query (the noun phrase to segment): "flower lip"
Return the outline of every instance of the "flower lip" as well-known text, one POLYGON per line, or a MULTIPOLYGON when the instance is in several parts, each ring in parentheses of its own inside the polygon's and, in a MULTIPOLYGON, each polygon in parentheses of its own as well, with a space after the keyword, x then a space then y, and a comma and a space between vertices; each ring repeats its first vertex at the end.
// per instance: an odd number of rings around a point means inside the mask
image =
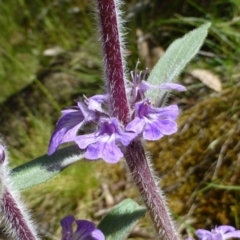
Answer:
POLYGON ((56 125, 56 128, 52 135, 49 143, 48 152, 49 155, 56 151, 59 146, 64 143, 74 141, 74 139, 77 134, 78 130, 82 127, 85 122, 85 119, 83 114, 81 110, 79 108, 77 109, 70 109, 64 110, 62 111, 62 115, 58 121, 56 125))
POLYGON ((89 98, 87 98, 84 94, 84 101, 88 107, 88 109, 93 111, 104 112, 103 108, 102 107, 103 104, 106 104, 109 98, 109 94, 98 94, 100 95, 95 95, 89 98))
POLYGON ((135 104, 135 117, 126 127, 126 131, 133 131, 138 134, 142 133, 144 139, 149 140, 157 140, 166 135, 171 135, 177 131, 177 125, 175 121, 178 115, 178 109, 177 105, 171 105, 167 107, 157 108, 153 107, 150 100, 148 99, 143 101, 135 104))
POLYGON ((61 220, 62 232, 62 240, 105 240, 105 238, 102 232, 97 228, 95 226, 92 222, 85 220, 75 220, 75 218, 71 215, 65 217, 61 220), (76 231, 73 232, 73 223, 77 223, 77 227, 76 231))
POLYGON ((210 231, 203 229, 199 229, 196 231, 196 235, 201 239, 199 240, 226 240, 230 238, 240 238, 240 231, 235 229, 234 227, 227 225, 224 225, 217 227, 214 229, 213 229, 210 231))
POLYGON ((97 122, 100 116, 103 111, 101 105, 101 104, 105 102, 107 98, 107 95, 97 95, 90 98, 85 98, 86 103, 84 102, 78 101, 76 106, 62 111, 62 115, 56 124, 56 128, 52 135, 49 143, 48 152, 49 155, 56 151, 61 144, 70 142, 75 141, 75 137, 77 136, 79 130, 88 123, 92 122, 97 122))
POLYGON ((60 223, 61 223, 62 229, 62 240, 70 240, 72 238, 73 232, 72 226, 75 221, 75 218, 73 216, 69 215, 62 219, 60 223))
POLYGON ((92 160, 102 158, 109 163, 115 163, 119 161, 123 156, 122 152, 118 145, 121 144, 126 146, 136 137, 136 133, 122 130, 117 119, 115 118, 111 118, 107 119, 99 119, 99 127, 94 133, 77 136, 75 140, 78 145, 81 149, 86 149, 85 156, 88 159, 92 160))

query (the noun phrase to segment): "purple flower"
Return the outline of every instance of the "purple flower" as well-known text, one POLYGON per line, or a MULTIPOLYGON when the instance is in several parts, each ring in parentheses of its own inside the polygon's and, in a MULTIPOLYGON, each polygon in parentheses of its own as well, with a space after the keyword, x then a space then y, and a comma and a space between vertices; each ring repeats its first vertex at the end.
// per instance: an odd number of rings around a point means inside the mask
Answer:
POLYGON ((78 106, 62 111, 62 115, 56 124, 56 128, 51 137, 48 150, 49 155, 56 151, 61 144, 75 141, 81 149, 86 149, 85 157, 92 160, 102 158, 109 163, 115 163, 123 157, 122 147, 128 145, 135 137, 141 133, 143 133, 143 137, 148 140, 157 140, 165 135, 169 135, 177 131, 177 125, 175 120, 178 115, 178 107, 174 105, 168 107, 158 108, 154 108, 148 99, 142 100, 145 98, 144 93, 150 89, 157 89, 161 90, 168 89, 183 91, 187 89, 179 84, 168 83, 159 85, 152 85, 141 79, 145 79, 146 73, 142 76, 142 71, 138 75, 136 71, 131 73, 132 77, 132 82, 129 82, 130 86, 129 88, 130 105, 132 109, 135 104, 135 117, 126 127, 125 132, 122 126, 119 126, 118 119, 109 117, 112 116, 111 112, 108 112, 109 96, 108 94, 102 95, 98 95, 88 98, 84 96, 84 100, 76 102, 78 106), (86 124, 93 124, 99 128, 96 131, 88 134, 79 135, 79 130, 83 128, 86 124))
POLYGON ((51 137, 48 150, 48 154, 50 155, 57 150, 57 149, 61 144, 74 141, 76 136, 78 132, 86 123, 98 121, 98 120, 102 112, 105 116, 102 104, 106 103, 109 95, 96 95, 90 98, 86 98, 84 95, 85 100, 84 101, 85 103, 78 101, 76 106, 62 111, 62 115, 56 124, 56 128, 54 132, 51 137))
POLYGON ((157 108, 153 107, 149 100, 145 100, 145 101, 135 104, 135 117, 126 127, 126 131, 133 131, 138 134, 143 133, 143 138, 147 140, 157 140, 166 135, 174 134, 177 130, 177 125, 175 121, 178 115, 178 109, 177 105, 172 105, 167 107, 157 108))
POLYGON ((109 119, 101 119, 99 122, 99 129, 93 133, 77 136, 75 139, 76 142, 81 149, 87 148, 84 156, 88 159, 96 159, 103 158, 106 162, 110 163, 114 163, 118 162, 123 155, 122 150, 118 147, 118 143, 126 146, 130 143, 132 139, 136 137, 136 133, 132 132, 126 132, 121 129, 118 122, 117 118, 111 118, 109 119))
POLYGON ((165 83, 157 85, 154 85, 150 84, 144 80, 146 76, 146 70, 143 75, 142 71, 141 70, 139 74, 137 72, 138 61, 135 71, 131 71, 132 83, 130 83, 131 87, 131 101, 132 103, 143 100, 144 98, 144 94, 147 90, 151 89, 168 90, 186 91, 186 88, 183 86, 179 84, 171 83, 165 83))
POLYGON ((234 227, 226 225, 222 225, 222 226, 217 227, 214 229, 210 231, 202 229, 198 229, 196 232, 196 234, 199 238, 199 240, 226 240, 230 238, 240 238, 240 231, 235 229, 234 227))
POLYGON ((74 220, 76 219, 72 216, 70 215, 68 216, 67 216, 61 220, 62 232, 62 240, 105 240, 105 238, 102 232, 98 229, 95 226, 92 222, 84 220, 74 220), (77 227, 76 231, 74 233, 73 230, 73 223, 76 223, 77 227))
POLYGON ((88 109, 85 104, 81 102, 77 102, 78 106, 65 110, 62 111, 62 115, 60 119, 58 121, 56 125, 56 128, 51 137, 48 150, 48 154, 50 155, 57 150, 57 149, 61 144, 69 142, 74 141, 75 138, 79 129, 81 129, 83 125, 90 121, 93 121, 97 119, 97 116, 95 112, 88 109))
POLYGON ((84 97, 85 99, 85 103, 88 105, 88 109, 93 111, 104 112, 103 107, 102 109, 102 105, 107 103, 109 97, 108 94, 104 94, 106 95, 95 95, 89 98, 88 99, 85 95, 84 97))

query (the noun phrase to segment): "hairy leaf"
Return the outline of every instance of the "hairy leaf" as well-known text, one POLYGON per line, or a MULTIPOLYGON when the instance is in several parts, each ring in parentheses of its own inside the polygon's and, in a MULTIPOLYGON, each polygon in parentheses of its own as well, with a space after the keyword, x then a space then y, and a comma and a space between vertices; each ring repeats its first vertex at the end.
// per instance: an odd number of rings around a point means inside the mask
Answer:
MULTIPOLYGON (((181 38, 174 41, 169 47, 163 56, 157 63, 150 74, 148 78, 148 83, 155 85, 166 83, 174 82, 181 72, 193 57, 197 54, 205 39, 207 35, 208 30, 211 24, 207 23, 190 32, 181 38)), ((166 90, 160 90, 149 90, 146 94, 147 97, 151 99, 155 104, 159 103, 166 92, 166 90)))
POLYGON ((117 205, 112 209, 109 212, 100 223, 98 227, 104 234, 106 238, 106 240, 124 240, 126 239, 137 222, 143 215, 146 211, 147 210, 143 207, 139 206, 137 203, 130 199, 126 199, 117 205))
POLYGON ((13 182, 14 187, 20 190, 23 190, 45 182, 52 178, 68 166, 72 164, 78 160, 82 159, 84 153, 77 145, 73 145, 60 149, 50 156, 46 154, 26 163, 15 168, 11 170, 10 174, 13 182))

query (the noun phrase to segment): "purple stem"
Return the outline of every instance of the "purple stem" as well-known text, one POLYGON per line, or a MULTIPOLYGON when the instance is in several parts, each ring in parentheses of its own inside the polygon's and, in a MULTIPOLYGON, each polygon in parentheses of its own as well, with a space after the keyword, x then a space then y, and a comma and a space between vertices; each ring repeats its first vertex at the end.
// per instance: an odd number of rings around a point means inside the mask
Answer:
POLYGON ((128 118, 129 114, 129 110, 126 92, 125 88, 124 63, 122 55, 121 42, 121 38, 119 30, 119 20, 116 13, 117 11, 116 1, 112 0, 97 0, 98 6, 97 4, 98 9, 100 25, 101 29, 101 36, 104 58, 104 70, 108 92, 110 96, 110 100, 111 106, 112 116, 116 117, 126 125, 128 118))
MULTIPOLYGON (((107 89, 110 96, 110 103, 112 112, 112 116, 116 117, 126 125, 129 120, 129 107, 126 92, 124 70, 124 63, 122 55, 121 42, 121 36, 119 30, 120 26, 118 17, 119 11, 117 4, 116 5, 117 0, 97 0, 97 5, 101 30, 101 36, 104 58, 105 77, 106 79, 107 89)), ((179 239, 178 235, 175 230, 169 213, 165 203, 165 201, 161 194, 161 192, 154 180, 154 176, 150 168, 142 145, 140 141, 133 141, 127 148, 125 156, 128 165, 134 180, 147 207, 159 237, 164 236, 165 239, 171 240, 175 240, 179 239)))
POLYGON ((18 240, 36 240, 37 238, 33 235, 31 230, 30 230, 28 225, 26 222, 22 212, 11 194, 6 187, 4 187, 1 204, 0 205, 1 210, 3 214, 7 224, 9 224, 9 229, 11 230, 18 240))
POLYGON ((127 148, 125 155, 126 160, 131 173, 141 195, 147 208, 156 230, 158 234, 159 238, 164 239, 172 240, 176 240, 180 239, 175 229, 169 212, 165 202, 166 202, 164 197, 160 189, 157 185, 155 179, 154 181, 154 176, 146 158, 145 152, 141 142, 137 140, 131 143, 127 148))

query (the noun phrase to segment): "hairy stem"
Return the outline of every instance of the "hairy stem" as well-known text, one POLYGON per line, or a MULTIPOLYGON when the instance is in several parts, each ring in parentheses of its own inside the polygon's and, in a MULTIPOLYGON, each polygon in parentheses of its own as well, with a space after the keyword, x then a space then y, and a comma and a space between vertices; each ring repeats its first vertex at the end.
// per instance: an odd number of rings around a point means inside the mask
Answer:
POLYGON ((4 145, 0 141, 0 184, 1 188, 0 195, 0 210, 2 217, 5 222, 7 231, 11 235, 16 239, 21 240, 37 240, 38 238, 37 233, 34 226, 29 214, 20 199, 20 196, 17 190, 15 189, 10 176, 10 172, 8 166, 8 160, 7 151, 4 145))
POLYGON ((158 234, 159 239, 177 240, 180 239, 178 234, 175 229, 174 225, 167 207, 165 199, 161 191, 158 187, 154 179, 154 176, 146 158, 145 152, 141 142, 136 140, 131 143, 127 148, 125 155, 126 160, 131 173, 133 177, 134 181, 137 186, 145 204, 148 210, 156 230, 158 234))
MULTIPOLYGON (((119 2, 116 0, 97 0, 97 7, 101 31, 101 36, 104 58, 104 68, 107 88, 110 98, 110 105, 112 112, 112 116, 116 117, 126 125, 129 120, 129 107, 126 92, 125 82, 123 52, 122 48, 119 18, 119 2)), ((175 230, 164 199, 154 180, 154 176, 148 164, 143 147, 140 141, 133 141, 127 148, 125 156, 128 165, 134 180, 138 188, 147 207, 157 232, 158 232, 159 236, 169 240, 178 240, 179 238, 175 230)))
POLYGON ((126 92, 125 85, 124 63, 123 56, 122 42, 120 30, 121 26, 119 21, 119 3, 115 0, 97 0, 97 6, 98 12, 101 31, 101 36, 104 58, 104 70, 106 81, 107 88, 110 98, 112 116, 116 117, 126 125, 129 114, 129 110, 126 92))
POLYGON ((1 200, 0 209, 8 226, 9 229, 14 236, 19 240, 36 240, 37 238, 36 234, 33 229, 30 229, 33 227, 28 225, 29 220, 28 218, 28 223, 26 220, 21 209, 7 188, 5 188, 3 192, 2 198, 1 200))

